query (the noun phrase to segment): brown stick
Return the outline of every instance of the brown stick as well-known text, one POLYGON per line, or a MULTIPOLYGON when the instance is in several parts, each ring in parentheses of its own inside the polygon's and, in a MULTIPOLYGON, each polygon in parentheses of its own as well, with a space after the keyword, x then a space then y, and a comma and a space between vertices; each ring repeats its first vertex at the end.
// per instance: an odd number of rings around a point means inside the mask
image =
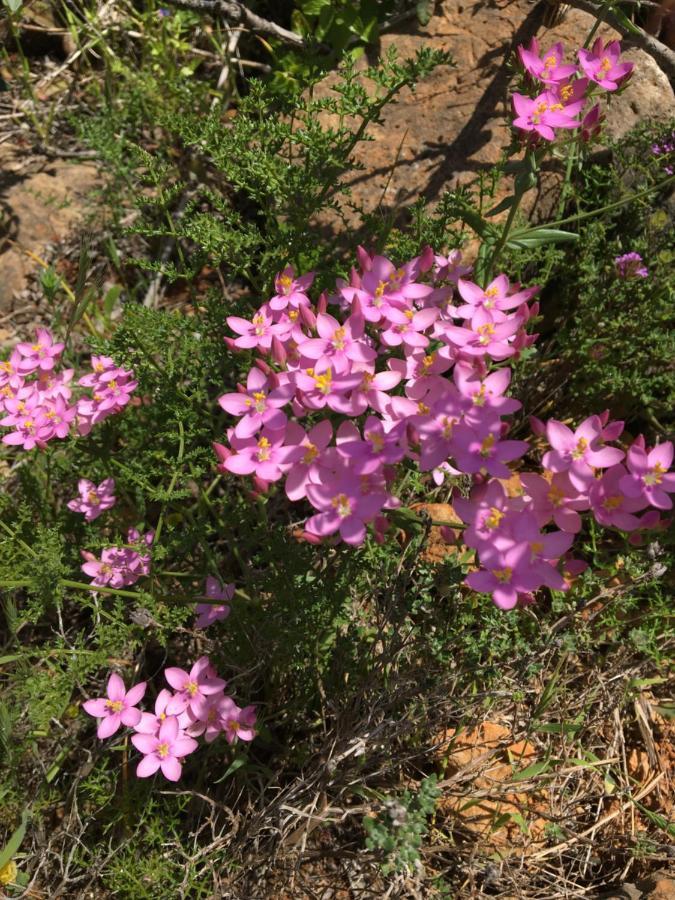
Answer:
MULTIPOLYGON (((613 14, 610 10, 604 10, 603 15, 604 21, 632 43, 651 56, 671 81, 675 79, 675 52, 652 36, 647 34, 641 29, 636 33, 624 26, 613 14)), ((597 17, 600 11, 598 6, 589 0, 565 0, 565 4, 579 9, 597 17)))
POLYGON ((306 47, 306 42, 302 36, 286 29, 272 21, 264 19, 253 12, 237 0, 168 0, 172 5, 202 12, 226 19, 232 23, 245 25, 253 32, 271 35, 288 44, 298 47, 306 47))

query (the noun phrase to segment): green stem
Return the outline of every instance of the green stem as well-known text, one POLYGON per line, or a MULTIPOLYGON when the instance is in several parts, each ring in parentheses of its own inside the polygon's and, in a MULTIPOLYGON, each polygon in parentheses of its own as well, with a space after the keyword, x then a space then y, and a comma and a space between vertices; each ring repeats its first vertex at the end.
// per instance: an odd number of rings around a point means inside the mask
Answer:
MULTIPOLYGON (((496 243, 493 251, 485 270, 485 280, 486 284, 489 282, 491 275, 508 240, 517 213, 523 197, 529 188, 526 186, 521 189, 516 188, 517 178, 514 187, 513 201, 500 236, 496 243)), ((530 166, 532 172, 536 172, 536 156, 532 150, 528 150, 526 155, 526 159, 530 166)))
MULTIPOLYGON (((624 206, 642 197, 659 190, 675 180, 675 175, 672 175, 657 184, 631 195, 631 196, 607 205, 603 207, 584 213, 578 213, 556 221, 546 224, 546 228, 557 228, 559 226, 592 218, 601 214, 624 206)), ((527 236, 524 233, 522 237, 527 236)))
POLYGON ((17 536, 16 532, 1 519, 0 520, 0 525, 11 538, 17 541, 31 556, 37 557, 36 551, 25 542, 21 538, 17 536))

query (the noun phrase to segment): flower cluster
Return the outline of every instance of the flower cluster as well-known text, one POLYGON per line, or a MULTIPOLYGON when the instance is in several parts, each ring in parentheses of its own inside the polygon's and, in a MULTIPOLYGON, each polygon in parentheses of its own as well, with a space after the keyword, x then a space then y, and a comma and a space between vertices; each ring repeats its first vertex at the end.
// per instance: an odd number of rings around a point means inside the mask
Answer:
POLYGON ((672 132, 670 136, 667 140, 662 140, 661 143, 654 143, 651 148, 652 153, 659 161, 663 166, 665 173, 672 176, 675 172, 675 132, 672 132))
MULTIPOLYGON (((673 446, 669 441, 647 451, 643 437, 636 438, 627 453, 608 443, 617 439, 623 431, 623 422, 609 422, 608 412, 587 418, 575 431, 553 419, 546 424, 533 420, 534 429, 546 437, 551 448, 543 455, 541 472, 522 472, 506 484, 495 478, 475 487, 469 500, 458 497, 453 499, 453 507, 468 526, 464 534, 464 542, 476 551, 482 568, 467 577, 466 583, 475 590, 491 594, 497 606, 507 609, 532 599, 532 593, 544 585, 556 590, 567 590, 568 582, 558 569, 559 561, 566 575, 578 574, 586 565, 567 556, 575 535, 583 528, 580 512, 589 510, 598 524, 630 533, 657 526, 660 519, 658 511, 672 508, 669 492, 675 492, 675 474, 667 474, 673 458, 673 446), (654 506, 640 517, 635 514, 654 506), (555 526, 554 530, 542 532, 549 525, 555 526)), ((455 538, 449 529, 445 529, 445 539, 454 542, 455 538)))
POLYGON ((506 365, 491 373, 489 364, 513 358, 535 339, 525 330, 538 305, 527 305, 538 289, 513 285, 501 274, 484 289, 460 276, 468 274, 457 252, 448 258, 435 256, 430 249, 398 268, 388 259, 360 251, 360 270, 352 270, 349 282, 338 281, 332 302, 337 315, 329 314, 326 295, 313 305, 307 293, 313 276, 297 278, 290 267, 277 277, 275 294, 249 321, 231 316, 227 323, 240 336, 230 342, 234 348, 256 349, 264 355, 248 373, 246 384, 218 399, 222 408, 239 419, 228 433, 229 447, 216 445, 221 471, 253 476, 259 491, 284 478, 286 494, 293 501, 307 500, 316 512, 305 524, 306 537, 314 541, 337 533, 346 543, 361 544, 370 522, 379 536, 387 526, 386 511, 401 505, 392 490, 397 464, 408 458, 441 482, 447 471, 508 476, 506 463, 522 456, 528 443, 504 439, 508 427, 501 417, 519 408, 519 402, 505 397, 511 373, 506 365), (447 466, 451 456, 457 468, 447 466))
MULTIPOLYGON (((338 281, 333 297, 321 296, 315 306, 310 299, 311 274, 298 279, 290 267, 276 278, 276 295, 249 320, 231 316, 228 323, 240 337, 228 339, 231 347, 257 350, 262 356, 249 371, 246 384, 219 399, 222 408, 239 419, 228 432, 229 446, 215 444, 220 470, 252 477, 259 492, 282 479, 290 501, 307 501, 315 510, 305 523, 304 539, 316 542, 333 535, 352 545, 362 543, 370 526, 377 540, 384 540, 388 512, 401 504, 394 490, 400 465, 409 460, 440 484, 447 475, 470 475, 475 483, 469 497, 452 500, 466 525, 463 541, 475 551, 480 568, 467 577, 468 586, 490 595, 504 609, 529 600, 541 586, 565 591, 569 575, 582 571, 584 563, 569 556, 573 539, 582 527, 581 512, 590 512, 600 525, 634 533, 659 525, 659 509, 668 509, 675 476, 667 474, 673 451, 669 443, 648 451, 639 437, 627 453, 612 444, 622 435, 623 422, 610 422, 608 413, 589 417, 574 432, 562 422, 532 420, 534 430, 551 444, 539 470, 518 472, 516 489, 511 466, 530 449, 526 441, 508 439, 505 417, 520 409, 520 403, 506 395, 512 372, 505 363, 534 341, 526 325, 537 312, 536 288, 523 289, 500 274, 485 289, 465 278, 469 273, 457 253, 446 259, 428 251, 400 267, 360 250, 360 270, 352 270, 349 282, 338 281), (337 307, 335 316, 327 312, 329 301, 337 307)), ((454 531, 446 529, 446 539, 456 541, 454 531)))
POLYGON ((113 672, 109 678, 105 698, 88 700, 82 706, 88 714, 98 719, 97 736, 102 739, 112 736, 123 726, 133 728, 132 743, 142 755, 136 771, 137 777, 148 777, 160 770, 169 781, 178 781, 181 775, 183 759, 198 748, 197 738, 203 736, 206 743, 212 743, 221 732, 231 745, 237 740, 250 741, 255 737, 256 712, 253 706, 240 708, 229 695, 224 694, 226 682, 218 676, 208 657, 203 656, 187 671, 174 667, 165 668, 165 679, 173 691, 162 689, 157 696, 152 713, 139 710, 138 705, 145 695, 147 685, 144 681, 127 690, 121 677, 113 672))
POLYGON ((114 588, 121 588, 135 584, 140 578, 149 574, 151 558, 147 550, 152 544, 154 537, 154 530, 142 535, 134 528, 130 528, 127 535, 127 545, 104 548, 99 561, 91 552, 81 550, 81 555, 85 562, 81 567, 82 571, 92 578, 91 584, 95 586, 108 586, 114 588))
POLYGON ((629 252, 629 253, 616 257, 614 261, 616 269, 617 276, 624 279, 630 279, 638 277, 644 278, 648 277, 648 271, 643 262, 641 255, 636 252, 629 252))
POLYGON ((628 81, 634 67, 632 63, 619 61, 621 50, 619 41, 605 43, 598 37, 591 50, 583 49, 578 50, 578 65, 564 63, 563 43, 557 43, 546 52, 541 54, 537 40, 533 38, 528 49, 522 45, 518 49, 520 61, 527 76, 531 95, 513 93, 514 127, 528 134, 530 142, 539 140, 554 141, 558 129, 577 130, 582 140, 587 141, 599 132, 601 121, 600 107, 597 103, 588 110, 583 118, 579 118, 584 108, 599 88, 609 92, 616 91, 628 81))
POLYGON ((49 441, 55 438, 66 438, 75 422, 79 435, 89 434, 92 425, 122 410, 136 386, 132 372, 116 367, 112 360, 106 357, 92 357, 93 373, 82 377, 77 384, 94 389, 92 398, 84 396, 72 404, 72 389, 73 369, 63 369, 57 373, 57 365, 64 348, 64 343, 55 343, 49 330, 39 328, 34 343, 26 342, 18 343, 6 361, 0 361, 0 410, 6 414, 0 420, 0 426, 13 429, 2 437, 3 444, 20 446, 24 449, 44 448, 49 441))

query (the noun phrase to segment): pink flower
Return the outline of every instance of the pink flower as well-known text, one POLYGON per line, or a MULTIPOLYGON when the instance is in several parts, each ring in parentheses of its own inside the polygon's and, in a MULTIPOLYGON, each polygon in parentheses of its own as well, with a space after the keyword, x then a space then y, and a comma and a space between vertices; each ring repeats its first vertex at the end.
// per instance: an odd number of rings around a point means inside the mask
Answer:
POLYGON ((231 441, 233 451, 223 463, 223 469, 238 475, 254 475, 266 482, 277 482, 282 476, 284 471, 303 457, 303 450, 296 444, 284 444, 286 429, 274 430, 265 427, 260 436, 241 439, 236 437, 236 429, 231 441))
POLYGON ((53 434, 51 422, 47 416, 44 407, 35 407, 31 410, 19 415, 6 417, 0 420, 0 425, 7 426, 12 425, 15 430, 2 436, 2 442, 9 445, 20 445, 25 450, 30 450, 38 446, 42 448, 53 434))
POLYGON ((532 38, 529 49, 526 49, 522 44, 518 48, 518 53, 522 64, 526 72, 534 78, 546 84, 554 84, 576 74, 576 66, 567 64, 563 64, 564 50, 562 43, 556 43, 545 53, 539 55, 539 46, 536 38, 532 38))
POLYGON ((272 430, 282 429, 286 423, 286 416, 281 410, 288 402, 293 393, 293 386, 289 384, 272 388, 268 378, 259 368, 252 368, 248 374, 246 391, 222 395, 218 400, 219 405, 228 413, 241 417, 235 428, 235 437, 244 439, 252 437, 259 429, 265 426, 272 430))
POLYGON ((276 295, 269 301, 270 308, 275 311, 284 310, 288 306, 296 308, 302 305, 309 305, 310 301, 306 293, 312 285, 314 278, 314 273, 310 272, 296 279, 293 267, 288 265, 282 272, 276 275, 275 282, 276 295))
MULTIPOLYGON (((135 549, 128 547, 110 547, 103 549, 100 561, 92 554, 86 551, 81 551, 81 555, 87 561, 81 567, 84 572, 92 577, 92 584, 98 586, 108 585, 117 588, 133 585, 141 577, 149 574, 150 568, 150 554, 141 554, 135 549)), ((128 533, 128 543, 134 543, 141 540, 139 533, 134 529, 130 529, 128 533)), ((142 538, 147 547, 151 542, 155 532, 150 532, 142 538)))
POLYGON ((255 735, 256 713, 253 705, 240 709, 229 697, 225 697, 221 703, 219 712, 223 725, 223 730, 227 741, 231 744, 237 740, 250 741, 254 739, 255 735))
POLYGON ((538 292, 539 288, 535 287, 520 291, 516 285, 516 293, 510 293, 510 284, 508 278, 504 274, 497 276, 484 290, 472 282, 460 279, 458 283, 458 290, 466 304, 457 308, 458 315, 464 318, 471 319, 479 308, 491 312, 495 310, 501 311, 518 307, 529 300, 538 292))
POLYGON ((472 272, 472 266, 462 265, 462 252, 459 250, 453 250, 445 257, 437 254, 434 258, 434 277, 436 282, 449 281, 456 285, 459 279, 472 272))
POLYGON ((192 667, 189 673, 179 668, 171 667, 165 669, 165 677, 170 686, 177 692, 167 706, 167 713, 174 716, 188 708, 198 717, 209 696, 220 692, 226 687, 226 682, 222 679, 211 675, 211 668, 208 656, 202 656, 192 667))
POLYGON ((567 474, 563 472, 551 476, 550 480, 534 473, 521 473, 520 480, 525 492, 525 497, 541 527, 553 520, 559 529, 569 533, 578 533, 582 527, 582 521, 578 511, 588 509, 589 503, 585 493, 580 493, 571 483, 567 474))
POLYGON ((78 483, 79 498, 69 501, 67 505, 70 510, 84 514, 86 522, 90 522, 96 519, 105 511, 115 505, 117 499, 114 495, 115 485, 114 479, 108 477, 97 486, 87 479, 80 479, 78 483))
POLYGON ((642 258, 637 252, 632 252, 616 257, 614 261, 618 277, 628 279, 639 277, 644 278, 648 277, 648 269, 644 266, 642 258))
POLYGON ((122 678, 114 672, 110 677, 107 684, 107 698, 88 700, 81 705, 88 714, 101 720, 98 725, 97 734, 98 738, 102 739, 112 736, 122 725, 133 727, 141 721, 141 713, 136 707, 145 694, 146 682, 142 682, 134 686, 127 692, 122 678))
POLYGON ((318 361, 317 369, 321 363, 329 363, 338 367, 341 372, 350 369, 350 362, 371 363, 376 357, 376 353, 364 337, 364 318, 351 316, 342 325, 332 316, 325 314, 318 314, 316 326, 320 338, 306 340, 299 347, 302 357, 318 361))
POLYGON ((23 342, 16 345, 16 350, 24 358, 19 367, 21 374, 28 374, 38 369, 42 371, 49 371, 53 369, 56 361, 63 351, 64 343, 53 343, 52 334, 46 329, 40 328, 36 331, 37 337, 34 343, 23 342))
POLYGON ((432 286, 417 283, 418 266, 415 260, 397 269, 391 261, 381 256, 374 256, 367 271, 363 273, 360 287, 344 287, 341 294, 350 301, 355 297, 359 299, 366 321, 377 323, 392 308, 407 308, 411 301, 427 297, 433 292, 432 286))
POLYGON ((298 501, 306 496, 306 486, 312 479, 312 474, 316 469, 322 453, 329 445, 333 435, 333 430, 330 421, 324 419, 306 433, 302 427, 293 422, 289 423, 286 435, 286 439, 289 444, 295 444, 302 448, 303 454, 292 466, 286 476, 285 488, 287 496, 293 501, 298 501))
POLYGON ((673 444, 669 441, 658 445, 650 450, 646 450, 643 438, 639 438, 629 449, 626 461, 630 474, 625 475, 619 483, 619 489, 630 499, 643 499, 658 509, 671 509, 673 504, 668 494, 675 491, 675 473, 669 473, 673 458, 673 444))
POLYGON ((173 782, 178 781, 182 773, 181 762, 183 758, 196 750, 198 745, 197 741, 180 731, 178 720, 175 716, 170 715, 162 723, 157 735, 139 733, 133 734, 131 740, 135 747, 143 754, 143 758, 139 764, 136 771, 137 776, 142 778, 152 776, 159 768, 166 778, 173 782))
POLYGON ((497 477, 508 478, 511 473, 505 462, 510 462, 523 456, 529 448, 527 441, 499 440, 495 432, 490 432, 485 436, 481 436, 471 427, 459 424, 453 433, 452 444, 452 453, 457 468, 463 473, 470 474, 484 471, 493 476, 497 477))
POLYGON ((339 471, 322 473, 322 482, 307 484, 306 489, 307 498, 319 512, 308 520, 305 526, 307 532, 323 538, 338 531, 344 542, 354 545, 361 544, 365 538, 365 524, 372 521, 388 499, 386 492, 373 492, 354 473, 339 471))
POLYGON ((601 478, 593 481, 589 491, 589 497, 592 513, 599 524, 609 527, 614 527, 623 531, 633 531, 640 527, 641 520, 632 514, 646 507, 648 501, 640 497, 635 498, 627 497, 621 489, 621 483, 628 473, 623 465, 619 464, 609 469, 601 478))
MULTIPOLYGON (((159 693, 156 699, 154 709, 154 714, 142 711, 140 720, 133 728, 139 733, 157 735, 162 724, 167 718, 167 714, 166 709, 173 696, 172 692, 166 689, 162 689, 159 693)), ((177 716, 179 727, 184 730, 191 723, 187 711, 177 716)))
POLYGON ((517 315, 496 323, 491 313, 483 309, 478 309, 471 319, 470 328, 448 325, 444 326, 443 333, 444 338, 461 350, 463 354, 470 356, 489 356, 496 360, 503 360, 515 354, 515 349, 509 345, 509 341, 520 328, 522 321, 517 315))
MULTIPOLYGON (((205 628, 217 621, 227 618, 230 613, 230 606, 225 604, 206 603, 208 604, 197 604, 196 609, 197 616, 195 627, 201 629, 205 628)), ((222 586, 218 580, 212 576, 208 576, 206 580, 205 595, 209 600, 222 600, 229 601, 233 598, 236 584, 232 583, 222 586)))
POLYGON ((0 361, 0 388, 10 386, 13 390, 17 390, 23 386, 24 382, 24 378, 20 370, 23 358, 15 347, 8 361, 0 361))
POLYGON ((602 38, 597 38, 591 50, 582 49, 578 50, 579 63, 586 76, 591 80, 608 91, 615 91, 629 78, 635 65, 629 62, 620 63, 619 59, 621 52, 620 41, 609 42, 605 45, 602 38))
POLYGON ((494 557, 489 568, 470 573, 465 580, 466 584, 474 590, 484 593, 490 593, 496 606, 502 609, 511 609, 515 607, 521 594, 528 594, 539 587, 538 579, 531 568, 530 561, 531 552, 527 544, 520 544, 498 556, 494 557))
POLYGON ((338 434, 340 438, 339 453, 346 458, 356 474, 371 474, 379 470, 382 466, 399 462, 405 453, 400 443, 402 430, 400 426, 396 426, 385 432, 382 420, 368 415, 363 428, 363 441, 357 428, 351 423, 344 423, 340 427, 338 434))
POLYGON ((564 424, 552 419, 547 423, 546 430, 548 441, 554 449, 546 453, 542 460, 544 467, 555 473, 568 471, 571 484, 579 490, 584 490, 593 479, 593 469, 610 467, 620 462, 625 454, 617 448, 608 447, 603 444, 603 425, 599 416, 588 416, 574 432, 564 424))
POLYGON ((388 327, 381 332, 380 339, 385 347, 395 347, 402 344, 410 348, 425 348, 429 343, 429 338, 423 333, 432 326, 439 314, 439 310, 434 308, 428 308, 418 311, 411 309, 402 310, 392 307, 387 313, 388 327))
POLYGON ((251 321, 235 316, 227 317, 227 325, 240 336, 233 341, 235 347, 242 349, 250 349, 257 348, 269 352, 272 345, 273 338, 282 334, 285 327, 274 323, 273 318, 263 306, 253 317, 251 321))
POLYGON ((533 99, 517 93, 512 94, 512 102, 515 114, 513 125, 517 128, 529 132, 534 131, 546 140, 551 141, 555 140, 555 128, 573 129, 579 127, 580 123, 575 117, 581 110, 583 106, 583 101, 578 101, 567 104, 562 103, 558 97, 550 91, 545 91, 533 99))

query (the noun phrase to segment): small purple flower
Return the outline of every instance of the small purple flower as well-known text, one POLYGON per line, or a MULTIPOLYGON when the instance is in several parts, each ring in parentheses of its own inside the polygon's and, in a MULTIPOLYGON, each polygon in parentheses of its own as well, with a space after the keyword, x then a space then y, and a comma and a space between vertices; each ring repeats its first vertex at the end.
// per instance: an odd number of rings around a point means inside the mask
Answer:
POLYGON ((130 727, 136 726, 141 721, 141 713, 136 707, 145 694, 146 682, 141 682, 126 691, 124 682, 118 674, 112 673, 108 681, 106 690, 108 698, 93 699, 87 701, 81 705, 88 714, 101 720, 98 725, 97 736, 101 739, 110 737, 123 725, 130 727))
MULTIPOLYGON (((195 628, 204 629, 217 621, 225 619, 230 613, 230 606, 225 604, 204 603, 206 604, 197 604, 196 609, 197 618, 195 622, 195 628)), ((234 595, 235 589, 235 583, 228 584, 223 587, 218 580, 212 576, 207 576, 204 596, 210 600, 219 600, 230 601, 234 595)))
POLYGON ((68 501, 67 507, 74 512, 83 513, 87 522, 93 521, 105 511, 113 507, 117 501, 114 495, 115 483, 113 478, 107 478, 97 486, 92 482, 86 479, 80 479, 78 483, 79 498, 68 501))
POLYGON ((648 270, 643 264, 642 257, 636 252, 630 252, 614 259, 617 277, 628 279, 639 277, 644 278, 648 277, 648 270))

